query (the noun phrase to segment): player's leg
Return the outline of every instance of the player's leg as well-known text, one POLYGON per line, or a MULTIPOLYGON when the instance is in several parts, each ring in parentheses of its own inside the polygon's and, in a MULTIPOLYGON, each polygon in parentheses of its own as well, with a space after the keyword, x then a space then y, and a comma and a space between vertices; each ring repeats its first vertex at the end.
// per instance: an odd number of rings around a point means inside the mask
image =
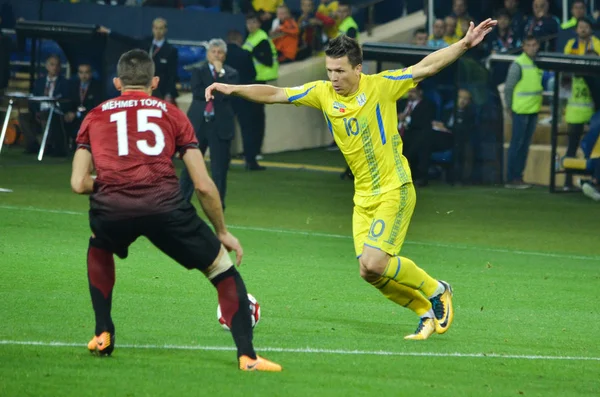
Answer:
POLYGON ((361 262, 367 274, 374 273, 387 277, 403 285, 422 292, 432 303, 435 318, 436 332, 445 333, 453 320, 453 312, 451 299, 452 291, 449 285, 433 278, 420 268, 409 258, 398 256, 404 241, 416 202, 416 196, 413 184, 406 184, 399 189, 384 194, 375 214, 365 245, 361 262))
MULTIPOLYGON (((432 333, 427 331, 433 331, 432 321, 427 322, 426 319, 433 317, 431 310, 432 308, 431 302, 427 299, 418 291, 412 288, 400 284, 396 281, 384 276, 382 270, 378 273, 368 271, 367 267, 363 265, 363 261, 362 257, 367 250, 367 258, 374 257, 369 252, 371 248, 365 245, 371 227, 373 216, 376 209, 375 205, 369 205, 370 198, 366 198, 365 207, 359 205, 355 206, 353 216, 353 228, 355 248, 359 261, 361 277, 376 288, 388 299, 415 312, 423 321, 425 325, 431 325, 432 327, 424 328, 423 335, 425 335, 424 339, 432 333)), ((381 262, 386 264, 390 255, 382 251, 376 253, 383 255, 381 262)))
POLYGON ((257 355, 253 346, 253 334, 250 305, 245 284, 241 276, 234 266, 228 254, 210 228, 198 217, 194 208, 187 204, 170 213, 159 217, 152 224, 148 226, 145 234, 153 244, 166 254, 183 266, 189 269, 197 269, 203 272, 216 288, 223 316, 230 329, 237 348, 237 353, 240 369, 248 371, 254 370, 265 371, 280 371, 282 367, 257 355))
POLYGON ((90 213, 90 224, 93 234, 89 241, 87 257, 88 280, 93 309, 95 314, 95 329, 94 336, 88 344, 88 349, 93 353, 100 355, 109 355, 113 352, 115 344, 115 327, 111 317, 112 303, 112 294, 115 282, 115 268, 113 252, 123 258, 127 256, 127 248, 135 239, 132 233, 132 221, 108 221, 90 213))

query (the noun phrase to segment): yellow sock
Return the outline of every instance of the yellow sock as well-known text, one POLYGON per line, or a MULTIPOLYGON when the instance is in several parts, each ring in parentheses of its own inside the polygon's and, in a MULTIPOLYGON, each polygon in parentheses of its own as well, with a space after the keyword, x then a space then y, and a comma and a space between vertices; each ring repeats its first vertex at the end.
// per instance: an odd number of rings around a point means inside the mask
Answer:
POLYGON ((382 276, 390 278, 405 286, 413 288, 421 291, 428 297, 434 295, 439 285, 438 281, 427 274, 424 270, 420 268, 411 260, 404 257, 396 256, 391 258, 382 276))
POLYGON ((431 308, 431 302, 423 296, 420 292, 412 288, 402 285, 391 279, 386 277, 381 277, 371 284, 375 287, 380 290, 385 297, 398 304, 411 310, 420 316, 425 315, 431 308))

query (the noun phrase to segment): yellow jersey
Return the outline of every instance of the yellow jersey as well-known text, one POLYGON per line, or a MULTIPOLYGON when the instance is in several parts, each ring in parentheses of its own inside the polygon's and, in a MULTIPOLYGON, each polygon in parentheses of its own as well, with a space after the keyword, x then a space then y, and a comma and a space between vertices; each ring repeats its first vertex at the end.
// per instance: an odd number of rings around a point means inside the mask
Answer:
POLYGON ((398 122, 396 101, 415 85, 412 75, 412 67, 400 70, 390 70, 374 75, 361 74, 358 90, 353 95, 343 96, 336 94, 330 81, 316 81, 297 87, 284 89, 289 101, 297 106, 302 105, 313 107, 322 111, 328 127, 355 177, 355 195, 360 196, 374 196, 388 192, 412 181, 409 165, 402 153, 402 140, 397 130, 398 122))
POLYGON ((565 46, 564 51, 565 54, 578 55, 586 55, 590 52, 594 52, 598 55, 600 55, 600 39, 592 35, 590 39, 587 44, 588 45, 584 45, 576 38, 570 39, 565 46))

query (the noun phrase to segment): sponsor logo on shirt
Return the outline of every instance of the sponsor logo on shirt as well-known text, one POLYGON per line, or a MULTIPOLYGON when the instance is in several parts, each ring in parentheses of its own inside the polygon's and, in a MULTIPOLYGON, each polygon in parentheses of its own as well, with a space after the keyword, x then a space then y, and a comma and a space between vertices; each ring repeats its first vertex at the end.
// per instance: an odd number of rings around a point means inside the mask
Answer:
POLYGON ((343 104, 336 101, 334 101, 333 105, 333 109, 336 110, 337 110, 341 113, 345 113, 346 111, 346 106, 343 104))

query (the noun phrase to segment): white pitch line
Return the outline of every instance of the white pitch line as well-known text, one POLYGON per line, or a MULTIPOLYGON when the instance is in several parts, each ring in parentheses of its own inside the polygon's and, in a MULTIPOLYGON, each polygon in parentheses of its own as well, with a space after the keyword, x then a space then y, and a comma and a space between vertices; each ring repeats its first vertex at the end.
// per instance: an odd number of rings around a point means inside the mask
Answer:
MULTIPOLYGON (((258 351, 268 352, 285 353, 324 354, 352 355, 361 356, 390 356, 413 357, 446 357, 469 358, 492 358, 522 360, 554 360, 577 361, 600 361, 600 357, 570 356, 545 356, 490 353, 448 353, 426 352, 399 352, 375 350, 350 350, 328 349, 311 348, 257 347, 258 351)), ((116 346, 119 348, 132 349, 165 350, 186 350, 217 351, 235 351, 236 349, 232 346, 211 346, 189 345, 140 345, 125 344, 116 346)), ((34 346, 51 347, 85 347, 88 345, 81 343, 56 342, 24 341, 0 340, 0 345, 34 346)))
MULTIPOLYGON (((405 352, 383 351, 353 350, 310 348, 311 347, 301 348, 257 347, 257 351, 268 352, 291 353, 318 354, 345 355, 355 355, 396 356, 414 357, 477 358, 513 359, 520 360, 553 360, 576 361, 600 361, 600 357, 572 356, 517 355, 493 353, 461 353, 457 352, 451 353, 427 352, 405 352)), ((159 350, 177 350, 200 351, 236 351, 236 347, 224 346, 178 345, 147 345, 125 344, 118 344, 117 348, 159 350)), ((40 346, 45 347, 85 347, 88 345, 80 343, 29 341, 0 340, 0 345, 40 346)))
MULTIPOLYGON (((600 256, 589 255, 577 255, 535 251, 527 251, 488 247, 483 247, 444 243, 420 241, 406 241, 405 244, 410 245, 441 248, 460 249, 464 250, 492 252, 508 254, 524 255, 555 258, 569 259, 573 260, 600 261, 600 256)), ((247 226, 229 225, 228 228, 241 230, 267 232, 270 233, 300 235, 312 237, 319 237, 341 239, 351 239, 352 237, 348 235, 344 235, 324 233, 308 231, 279 229, 247 226)), ((0 205, 0 209, 49 213, 72 215, 87 215, 87 212, 81 212, 62 210, 56 210, 31 207, 24 207, 5 205, 0 205)))

